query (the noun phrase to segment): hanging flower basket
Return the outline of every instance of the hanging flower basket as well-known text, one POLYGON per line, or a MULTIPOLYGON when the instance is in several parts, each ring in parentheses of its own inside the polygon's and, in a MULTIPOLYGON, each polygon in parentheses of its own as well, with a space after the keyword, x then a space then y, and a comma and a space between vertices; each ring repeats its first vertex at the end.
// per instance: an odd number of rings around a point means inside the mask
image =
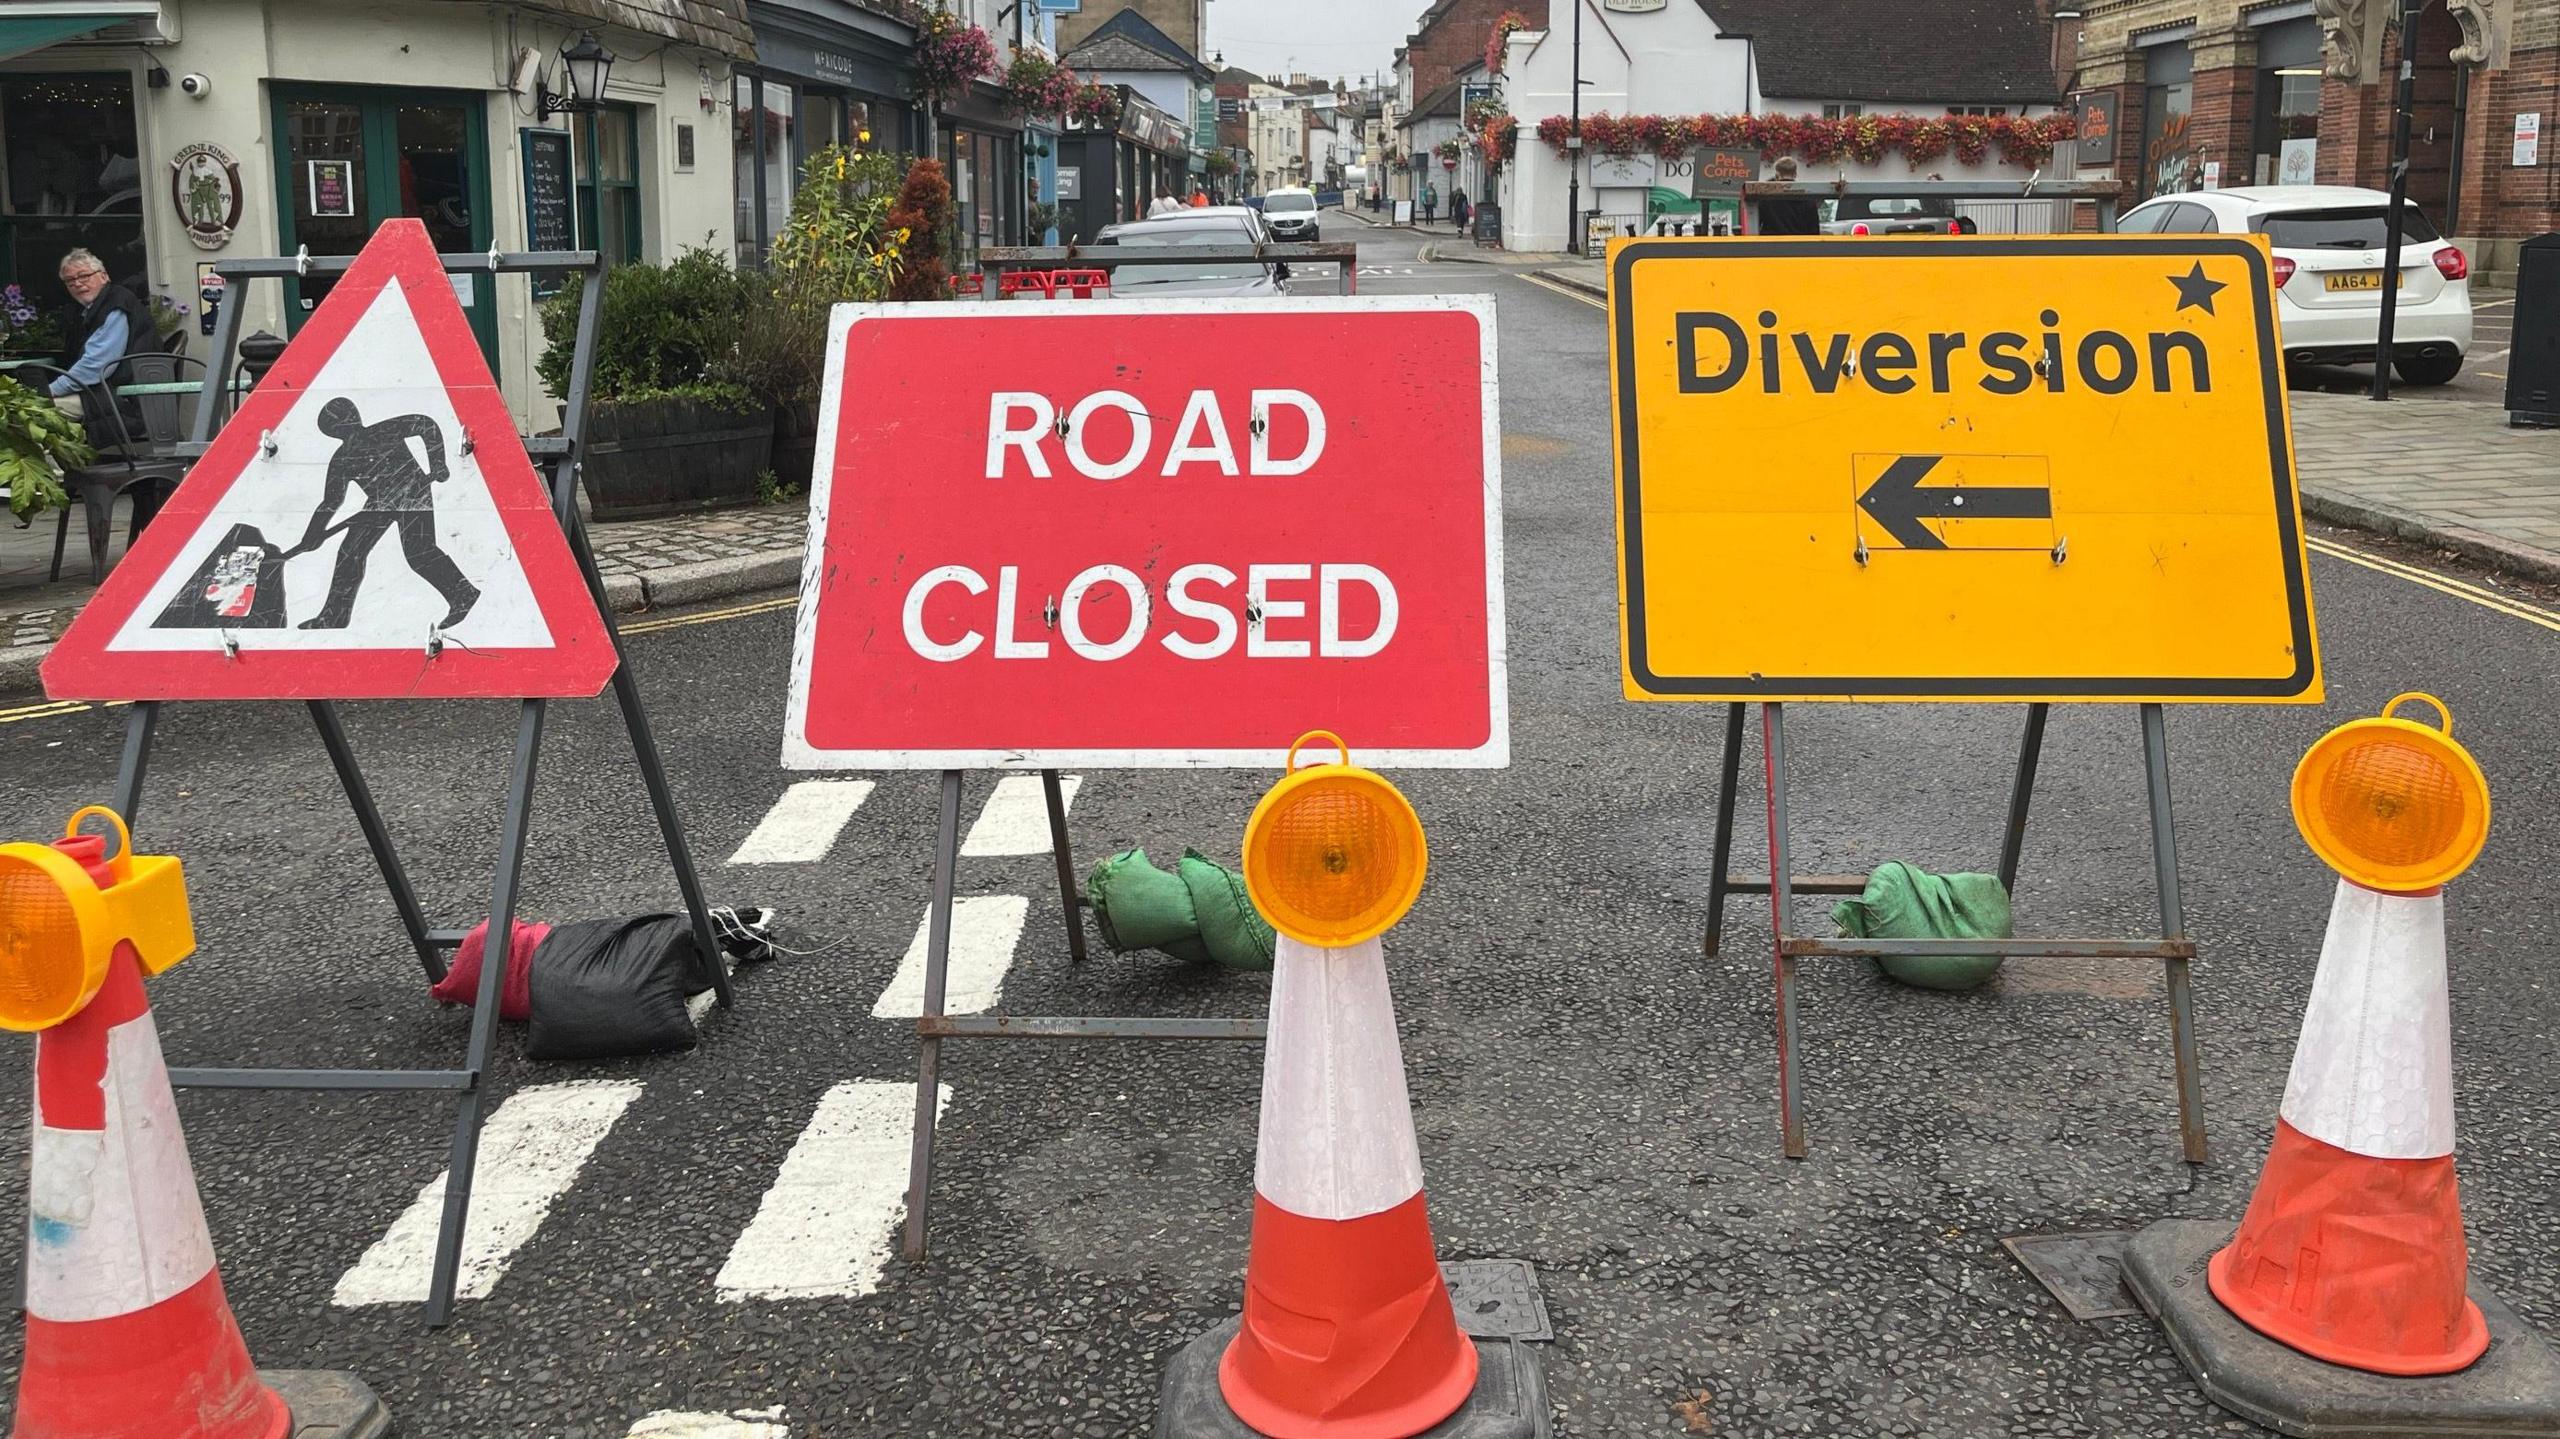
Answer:
POLYGON ((1498 77, 1504 73, 1507 62, 1507 44, 1511 34, 1529 27, 1529 22, 1520 11, 1505 11, 1494 23, 1490 30, 1484 59, 1487 73, 1498 77))
POLYGON ((913 55, 914 85, 918 97, 941 103, 964 92, 971 83, 995 73, 996 52, 993 40, 983 28, 965 24, 949 10, 937 9, 926 17, 913 55))
POLYGON ((1017 51, 999 83, 1004 92, 1004 105, 1009 111, 1029 118, 1061 119, 1066 116, 1083 84, 1072 70, 1032 51, 1017 51))

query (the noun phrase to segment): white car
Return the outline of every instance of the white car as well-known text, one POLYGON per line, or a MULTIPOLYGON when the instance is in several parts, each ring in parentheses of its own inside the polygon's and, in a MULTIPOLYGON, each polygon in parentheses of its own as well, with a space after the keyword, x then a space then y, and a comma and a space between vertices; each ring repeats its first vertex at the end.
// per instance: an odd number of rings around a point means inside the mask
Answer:
MULTIPOLYGON (((2363 364, 2376 360, 2387 235, 2388 194, 2378 190, 2335 186, 2243 187, 2161 196, 2127 211, 2118 226, 2119 233, 2262 233, 2271 245, 2282 351, 2290 363, 2310 365, 2363 364)), ((2412 385, 2445 385, 2458 375, 2474 332, 2467 256, 2443 238, 2413 203, 2404 210, 2402 258, 2392 360, 2400 379, 2412 385)))
POLYGON ((1315 243, 1320 241, 1320 213, 1314 192, 1304 188, 1284 188, 1271 191, 1264 197, 1263 215, 1273 238, 1280 241, 1315 243))

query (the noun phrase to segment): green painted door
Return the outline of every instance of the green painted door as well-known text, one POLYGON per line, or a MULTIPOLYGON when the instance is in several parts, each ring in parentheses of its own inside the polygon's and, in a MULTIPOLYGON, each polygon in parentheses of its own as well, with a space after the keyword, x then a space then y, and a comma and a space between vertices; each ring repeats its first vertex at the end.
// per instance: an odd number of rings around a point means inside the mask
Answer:
MULTIPOLYGON (((420 218, 441 253, 485 254, 491 247, 492 224, 485 108, 479 93, 369 87, 276 85, 273 94, 277 190, 283 253, 307 247, 312 255, 353 255, 380 224, 396 217, 420 218)), ((494 280, 486 275, 456 278, 456 293, 493 368, 497 363, 494 280)), ((334 281, 318 277, 286 281, 288 328, 297 330, 334 281)))

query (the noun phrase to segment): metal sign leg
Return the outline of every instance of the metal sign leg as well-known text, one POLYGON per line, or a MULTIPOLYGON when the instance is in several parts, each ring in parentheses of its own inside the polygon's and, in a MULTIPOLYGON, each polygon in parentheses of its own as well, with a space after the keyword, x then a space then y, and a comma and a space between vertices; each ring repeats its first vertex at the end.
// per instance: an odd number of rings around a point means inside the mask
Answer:
POLYGON ((1744 705, 1737 703, 1728 705, 1718 788, 1707 919, 1703 950, 1705 958, 1711 962, 1719 956, 1725 903, 1729 892, 1728 882, 1745 715, 1744 705))
POLYGON ((607 634, 619 659, 611 684, 691 923, 704 977, 722 1009, 734 1006, 734 991, 710 919, 709 910, 682 821, 642 701, 630 655, 606 598, 604 584, 574 504, 567 506, 562 523, 572 549, 593 594, 607 634))
POLYGON ((114 808, 125 821, 129 831, 138 827, 138 805, 147 770, 150 749, 155 733, 159 701, 142 701, 133 705, 129 711, 126 737, 122 748, 114 794, 114 808))
MULTIPOLYGON (((947 966, 954 903, 962 772, 948 769, 942 773, 922 1012, 926 1020, 942 1018, 946 997, 947 966)), ((927 1209, 938 1108, 940 1038, 920 1021, 917 1102, 903 1247, 904 1258, 911 1263, 922 1262, 927 1250, 927 1209)))
POLYGON ((1784 1154, 1791 1159, 1804 1159, 1808 1152, 1801 1118, 1795 1069, 1798 1035, 1794 988, 1796 960, 1785 952, 1786 930, 1793 889, 1785 784, 1786 771, 1782 704, 1762 705, 1772 915, 1778 1031, 1778 1080, 1784 1154))
MULTIPOLYGON (((2164 940, 2186 939, 2169 771, 2163 706, 2153 703, 2141 705, 2141 712, 2155 868, 2164 940)), ((2174 957, 2166 961, 2174 1056, 2184 1159, 2191 1164, 2204 1164, 2208 1157, 2188 958, 2174 957)))
POLYGON ((508 964, 519 881, 530 822, 539 751, 546 715, 545 701, 523 702, 493 884, 489 923, 465 1067, 470 1086, 460 1093, 426 1315, 429 1325, 440 1328, 449 1321, 455 1299, 462 1243, 471 1193, 504 977, 508 964))
POLYGON ((2029 706, 2003 841, 1998 873, 2004 892, 2014 894, 2042 745, 2050 708, 2048 703, 2036 702, 2029 706))
POLYGON ((431 940, 429 925, 359 767, 333 704, 327 701, 309 701, 309 711, 412 944, 431 984, 442 981, 448 968, 441 949, 431 940))
POLYGON ((1054 770, 1044 770, 1042 776, 1050 835, 1072 963, 1082 965, 1087 959, 1086 935, 1082 912, 1083 906, 1067 825, 1067 812, 1059 773, 1054 770))

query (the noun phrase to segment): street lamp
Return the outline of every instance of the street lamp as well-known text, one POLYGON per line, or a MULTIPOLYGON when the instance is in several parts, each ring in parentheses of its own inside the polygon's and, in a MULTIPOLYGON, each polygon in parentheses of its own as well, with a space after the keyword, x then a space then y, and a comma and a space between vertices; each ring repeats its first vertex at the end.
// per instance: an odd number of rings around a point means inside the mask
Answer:
MULTIPOLYGON (((607 265, 612 261, 602 240, 604 195, 601 182, 595 115, 602 107, 614 56, 596 38, 592 31, 583 31, 559 53, 571 91, 566 97, 544 92, 538 96, 538 110, 545 116, 568 113, 585 117, 586 167, 590 172, 588 183, 596 208, 594 224, 598 234, 588 237, 607 265)), ((573 195, 572 214, 577 211, 573 195)))
POLYGON ((583 32, 561 51, 561 59, 568 78, 571 93, 568 97, 546 96, 543 102, 543 113, 590 112, 602 104, 614 56, 596 38, 591 31, 583 32))

